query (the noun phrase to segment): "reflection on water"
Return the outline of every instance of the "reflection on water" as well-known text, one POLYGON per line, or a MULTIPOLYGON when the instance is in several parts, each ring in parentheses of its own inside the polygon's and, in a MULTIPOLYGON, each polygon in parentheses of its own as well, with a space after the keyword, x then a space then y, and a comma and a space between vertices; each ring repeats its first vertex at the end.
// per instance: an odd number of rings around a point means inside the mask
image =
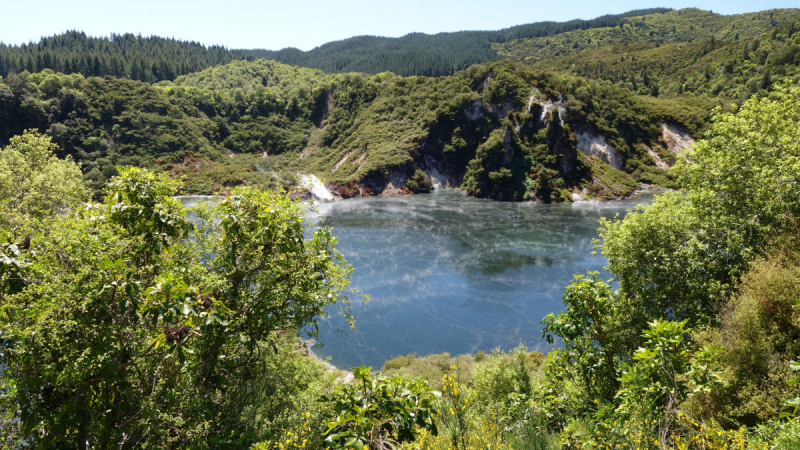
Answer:
POLYGON ((549 350, 541 335, 541 317, 562 310, 562 295, 573 274, 602 269, 605 259, 591 256, 599 218, 623 213, 634 204, 651 201, 648 193, 633 200, 606 202, 584 202, 553 205, 502 203, 468 197, 460 190, 440 189, 431 194, 403 197, 357 199, 317 206, 319 213, 339 238, 338 248, 355 268, 351 286, 372 296, 369 305, 357 304, 353 307, 358 329, 345 335, 332 330, 347 327, 337 316, 320 327, 323 347, 316 351, 321 356, 330 356, 334 365, 345 368, 361 365, 379 367, 391 356, 416 352, 420 355, 445 352, 460 354, 499 347, 508 350, 523 342, 530 349, 549 350))
MULTIPOLYGON (((315 351, 321 356, 330 356, 334 365, 345 368, 361 365, 379 367, 392 356, 416 352, 421 355, 445 352, 460 354, 498 348, 508 350, 522 342, 532 349, 547 351, 549 347, 542 338, 540 321, 545 315, 562 310, 562 295, 573 274, 602 269, 605 259, 591 256, 599 218, 622 214, 633 205, 650 201, 653 194, 644 194, 633 200, 539 205, 524 203, 502 203, 469 197, 461 190, 441 189, 431 194, 405 197, 367 198, 317 205, 316 209, 339 238, 338 248, 355 268, 351 286, 372 296, 369 305, 353 304, 358 329, 344 334, 332 331, 339 328, 347 329, 347 324, 336 315, 320 327, 323 346, 315 351)), ((193 206, 200 200, 212 200, 216 197, 180 197, 185 206, 193 206)))

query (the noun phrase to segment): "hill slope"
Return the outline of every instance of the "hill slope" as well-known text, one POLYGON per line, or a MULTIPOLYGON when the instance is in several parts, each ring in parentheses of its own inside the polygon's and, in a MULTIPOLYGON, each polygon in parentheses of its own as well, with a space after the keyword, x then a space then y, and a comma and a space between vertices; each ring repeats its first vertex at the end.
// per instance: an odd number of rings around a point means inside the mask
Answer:
POLYGON ((797 78, 800 61, 800 22, 790 22, 758 36, 727 42, 715 39, 659 45, 635 44, 614 44, 595 48, 572 55, 560 57, 544 57, 532 63, 532 67, 539 70, 570 73, 584 77, 620 83, 635 92, 646 95, 675 96, 683 95, 713 97, 741 102, 758 92, 766 93, 766 89, 776 80, 784 78, 797 78))
POLYGON ((376 75, 333 74, 260 60, 254 62, 236 61, 153 86, 138 81, 56 74, 51 71, 15 74, 0 82, 0 142, 31 127, 49 133, 65 153, 82 163, 88 182, 98 187, 122 165, 154 167, 190 177, 188 190, 207 194, 235 184, 273 184, 282 176, 288 184, 296 173, 315 173, 343 196, 367 192, 426 192, 432 182, 464 187, 471 195, 506 200, 562 201, 574 189, 586 189, 589 196, 614 197, 629 193, 642 182, 669 184, 669 176, 657 161, 675 159, 663 137, 663 122, 700 135, 713 102, 697 103, 696 99, 656 99, 635 95, 625 88, 570 76, 553 75, 508 62, 474 66, 451 77, 403 77, 388 73, 376 75))
POLYGON ((517 26, 497 31, 466 31, 431 35, 414 33, 398 38, 390 38, 370 36, 360 36, 325 44, 305 53, 293 47, 277 51, 259 50, 240 50, 245 54, 258 58, 273 59, 286 64, 317 68, 330 73, 356 72, 377 73, 389 71, 401 75, 417 75, 434 76, 451 75, 474 64, 496 61, 502 57, 491 47, 495 44, 517 39, 555 35, 573 30, 615 26, 623 22, 626 17, 639 16, 669 11, 666 7, 631 11, 615 15, 607 15, 590 20, 575 20, 564 22, 541 22, 517 26))
POLYGON ((494 48, 500 55, 517 60, 527 60, 550 56, 564 56, 611 44, 637 43, 650 45, 713 39, 725 41, 731 41, 759 35, 785 23, 800 21, 800 9, 777 9, 745 14, 727 16, 694 8, 678 10, 626 18, 617 26, 574 30, 551 36, 515 40, 500 44, 495 44, 494 48))
MULTIPOLYGON (((240 184, 293 186, 297 173, 314 173, 343 197, 383 192, 426 192, 432 184, 460 186, 475 196, 506 200, 564 201, 575 195, 606 198, 625 196, 643 183, 672 186, 670 167, 693 138, 702 137, 711 110, 717 106, 728 109, 753 95, 769 95, 774 84, 787 79, 798 81, 800 22, 786 23, 754 37, 741 36, 768 25, 769 12, 740 17, 730 25, 718 26, 717 15, 695 10, 645 16, 651 22, 675 23, 691 13, 696 25, 728 37, 734 28, 740 30, 739 40, 708 39, 674 43, 625 42, 597 46, 575 53, 475 65, 447 77, 401 76, 388 72, 371 75, 355 73, 336 74, 264 60, 237 60, 153 84, 118 77, 85 77, 80 74, 22 71, 0 80, 0 145, 31 127, 50 134, 62 152, 82 163, 86 181, 97 189, 123 164, 163 169, 176 176, 187 176, 187 192, 212 193, 240 184)), ((163 54, 183 48, 181 43, 165 40, 163 54)), ((599 34, 644 26, 596 28, 599 34)), ((202 47, 188 56, 208 54, 202 47)), ((121 45, 125 37, 103 45, 121 45)), ((783 10, 787 18, 798 10, 783 10)))

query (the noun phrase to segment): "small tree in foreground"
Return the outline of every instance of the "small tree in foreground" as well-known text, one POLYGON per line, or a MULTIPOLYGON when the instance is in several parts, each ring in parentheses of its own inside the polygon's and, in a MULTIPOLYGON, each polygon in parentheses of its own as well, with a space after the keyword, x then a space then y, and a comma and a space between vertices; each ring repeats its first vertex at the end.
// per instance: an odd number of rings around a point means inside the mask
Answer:
MULTIPOLYGON (((223 414, 226 398, 259 375, 252 368, 273 354, 272 346, 265 344, 276 331, 313 327, 333 303, 348 304, 342 292, 347 286, 351 270, 335 249, 336 240, 325 227, 306 237, 302 206, 280 193, 239 188, 218 204, 197 208, 197 222, 191 222, 180 202, 172 197, 179 187, 177 181, 139 169, 121 169, 121 175, 109 185, 104 204, 87 205, 71 215, 43 215, 29 246, 0 247, 3 275, 6 261, 15 261, 15 277, 0 276, 0 344, 0 364, 5 372, 0 408, 18 417, 21 434, 31 445, 44 448, 203 448, 231 419, 223 414)), ((1 230, 0 241, 5 241, 9 230, 1 230)))

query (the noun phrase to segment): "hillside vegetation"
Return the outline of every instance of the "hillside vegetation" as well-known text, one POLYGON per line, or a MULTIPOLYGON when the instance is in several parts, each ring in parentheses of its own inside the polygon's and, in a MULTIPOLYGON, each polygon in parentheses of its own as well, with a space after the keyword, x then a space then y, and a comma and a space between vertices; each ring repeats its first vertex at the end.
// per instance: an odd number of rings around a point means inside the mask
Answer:
POLYGON ((553 36, 520 39, 495 45, 495 49, 503 56, 520 60, 536 59, 547 56, 564 56, 611 44, 646 44, 650 45, 713 39, 720 41, 732 41, 759 35, 785 23, 800 21, 800 9, 779 9, 728 16, 693 8, 625 18, 618 26, 573 30, 553 36))
POLYGON ((616 44, 600 47, 565 57, 547 57, 533 63, 532 67, 545 71, 566 72, 589 78, 606 80, 620 84, 639 94, 666 97, 684 96, 717 98, 740 102, 759 92, 763 93, 776 79, 788 78, 795 79, 800 61, 800 22, 790 22, 760 35, 731 42, 721 41, 714 39, 668 44, 658 46, 642 44, 616 44))
POLYGON ((333 74, 260 60, 255 62, 237 61, 154 85, 123 79, 26 72, 8 77, 0 86, 1 140, 6 140, 30 127, 50 134, 64 154, 82 163, 88 181, 97 188, 116 173, 116 165, 132 165, 165 169, 176 175, 190 175, 189 192, 211 193, 235 184, 292 184, 293 173, 315 173, 344 196, 367 192, 400 191, 412 182, 409 191, 426 191, 432 182, 463 187, 473 195, 506 200, 538 199, 547 202, 570 199, 573 191, 588 190, 581 195, 611 198, 632 192, 640 182, 670 185, 663 161, 676 160, 663 138, 661 123, 669 123, 699 135, 713 103, 694 99, 655 99, 639 96, 611 83, 555 75, 507 62, 476 66, 448 78, 402 77, 389 73, 375 75, 333 74), (579 153, 577 132, 603 143, 600 153, 579 153))
MULTIPOLYGON (((82 164, 86 181, 96 194, 121 166, 130 165, 161 170, 186 179, 185 192, 211 194, 242 184, 268 187, 296 185, 298 173, 315 173, 338 196, 426 192, 434 185, 461 186, 472 195, 503 200, 567 201, 574 198, 614 198, 630 194, 642 183, 675 187, 670 168, 694 139, 702 137, 712 108, 730 109, 754 95, 768 96, 775 84, 798 76, 800 22, 794 22, 800 10, 790 9, 729 16, 693 9, 673 11, 657 9, 607 16, 590 21, 530 24, 495 32, 408 36, 411 47, 451 41, 434 47, 456 59, 471 52, 470 42, 505 41, 500 50, 519 60, 478 64, 444 77, 404 76, 393 73, 332 73, 265 60, 247 61, 245 54, 168 39, 117 35, 100 40, 74 32, 18 47, 0 46, 0 61, 7 73, 0 83, 0 145, 29 128, 50 134, 61 156, 69 155, 82 164)), ((395 45, 357 50, 345 41, 320 47, 335 60, 339 44, 364 57, 394 58, 395 45)), ((429 69, 410 60, 397 60, 408 74, 429 69)), ((335 72, 356 68, 336 63, 335 72)))
POLYGON ((0 42, 0 76, 6 77, 11 73, 19 73, 25 71, 32 73, 48 69, 66 74, 79 73, 85 76, 114 76, 149 82, 174 79, 175 77, 238 59, 247 59, 244 54, 219 46, 205 46, 196 42, 189 42, 155 36, 145 37, 129 34, 113 34, 108 37, 89 37, 83 32, 69 31, 62 34, 43 38, 38 42, 19 45, 7 45, 0 42))
POLYGON ((374 74, 387 71, 406 76, 411 75, 438 76, 451 75, 472 65, 496 61, 501 58, 493 48, 493 44, 520 39, 554 35, 573 30, 618 26, 627 17, 670 11, 665 8, 649 8, 613 15, 606 15, 590 20, 574 20, 563 22, 546 21, 517 26, 495 31, 464 31, 431 35, 420 33, 412 33, 399 38, 391 38, 372 36, 360 36, 328 43, 306 52, 293 48, 274 51, 258 49, 240 51, 244 54, 258 58, 273 59, 286 64, 317 68, 330 73, 361 72, 374 74))
POLYGON ((495 61, 500 58, 492 48, 492 44, 516 39, 551 35, 581 28, 616 26, 625 17, 667 11, 664 7, 634 11, 617 15, 608 15, 589 20, 575 20, 564 22, 543 22, 517 26, 497 31, 473 31, 431 35, 413 33, 401 38, 388 38, 363 36, 326 44, 308 52, 290 48, 278 51, 256 50, 232 50, 219 46, 204 46, 198 43, 153 36, 146 37, 129 34, 113 34, 108 37, 91 37, 82 32, 74 31, 43 38, 38 42, 19 45, 7 45, 0 42, 0 76, 26 71, 33 73, 48 69, 67 74, 80 73, 86 76, 114 76, 149 82, 167 80, 206 68, 236 60, 251 60, 257 58, 275 59, 286 64, 319 68, 329 73, 357 72, 374 73, 389 71, 403 75, 448 75, 474 64, 495 61))
POLYGON ((800 19, 800 9, 779 9, 739 15, 725 16, 692 8, 675 11, 665 8, 650 8, 603 16, 589 20, 574 20, 563 22, 537 22, 494 31, 464 31, 431 35, 414 33, 398 38, 360 36, 325 44, 306 52, 291 48, 275 51, 259 49, 236 50, 152 36, 146 37, 129 34, 93 37, 74 31, 43 38, 38 42, 19 45, 0 44, 0 76, 26 71, 33 73, 48 69, 67 74, 80 73, 86 76, 115 76, 150 82, 162 81, 235 60, 273 59, 286 64, 320 69, 328 73, 360 72, 374 74, 388 71, 400 75, 444 76, 451 75, 472 65, 491 62, 504 58, 527 60, 556 55, 564 56, 615 43, 661 44, 702 40, 733 41, 759 35, 777 26, 800 19))

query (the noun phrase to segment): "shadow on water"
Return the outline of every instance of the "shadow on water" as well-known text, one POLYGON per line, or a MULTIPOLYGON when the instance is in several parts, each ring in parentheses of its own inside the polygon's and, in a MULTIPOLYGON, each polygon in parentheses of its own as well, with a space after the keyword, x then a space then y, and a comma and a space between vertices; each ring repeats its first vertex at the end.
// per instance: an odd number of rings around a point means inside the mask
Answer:
POLYGON ((385 360, 395 355, 415 352, 425 354, 446 352, 461 354, 496 348, 510 349, 522 342, 532 349, 546 351, 550 347, 542 340, 540 319, 545 315, 562 310, 562 295, 573 274, 602 269, 605 263, 603 257, 592 257, 592 239, 597 237, 597 219, 623 213, 635 204, 649 202, 653 195, 646 193, 633 200, 602 202, 584 202, 550 205, 502 203, 468 197, 460 190, 440 189, 431 194, 405 197, 355 199, 337 203, 317 205, 318 214, 339 238, 338 248, 355 269, 351 286, 371 295, 369 305, 355 304, 353 310, 359 329, 346 335, 332 331, 347 326, 339 317, 332 317, 329 326, 321 325, 321 339, 326 345, 317 352, 322 356, 330 356, 333 364, 345 368, 361 365, 380 367, 385 360))

